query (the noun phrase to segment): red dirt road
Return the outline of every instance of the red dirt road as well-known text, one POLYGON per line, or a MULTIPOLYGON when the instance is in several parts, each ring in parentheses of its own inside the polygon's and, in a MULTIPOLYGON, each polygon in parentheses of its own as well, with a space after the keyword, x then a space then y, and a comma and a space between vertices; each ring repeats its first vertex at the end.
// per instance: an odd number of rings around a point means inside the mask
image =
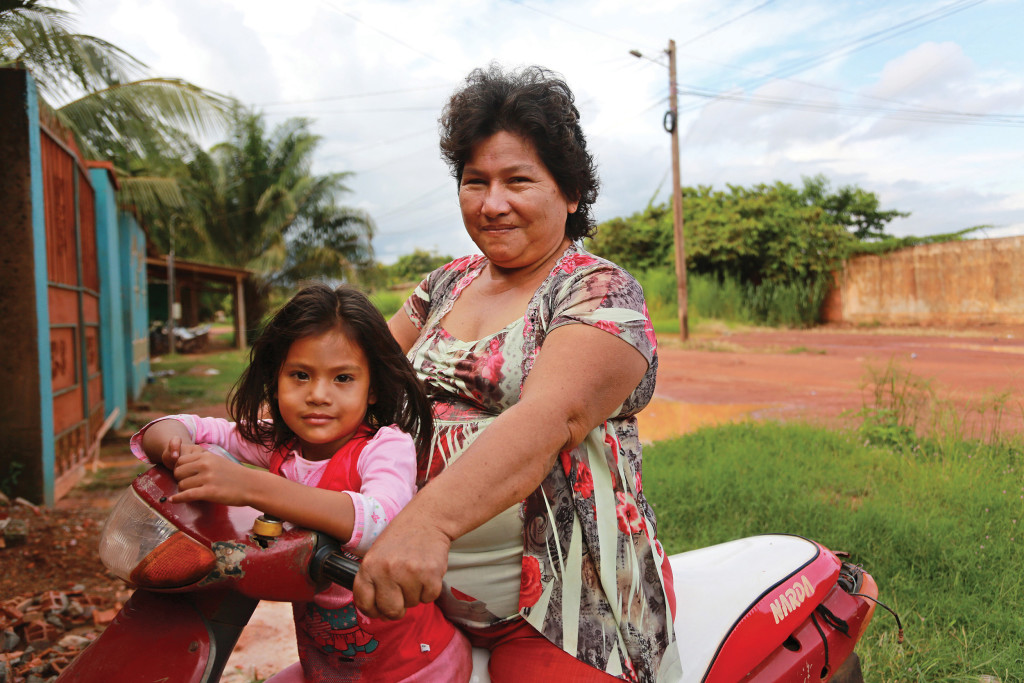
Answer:
MULTIPOLYGON (((931 413, 954 410, 969 435, 988 433, 997 419, 1000 432, 1024 434, 1024 329, 996 327, 954 331, 926 329, 868 330, 827 327, 811 330, 789 331, 762 330, 694 335, 685 345, 671 337, 660 336, 660 363, 655 401, 640 414, 641 434, 645 441, 658 440, 702 425, 746 417, 761 419, 804 419, 835 424, 851 419, 848 414, 873 403, 872 382, 893 362, 899 374, 908 374, 930 387, 931 413)), ((928 424, 928 414, 922 414, 920 425, 928 424)))

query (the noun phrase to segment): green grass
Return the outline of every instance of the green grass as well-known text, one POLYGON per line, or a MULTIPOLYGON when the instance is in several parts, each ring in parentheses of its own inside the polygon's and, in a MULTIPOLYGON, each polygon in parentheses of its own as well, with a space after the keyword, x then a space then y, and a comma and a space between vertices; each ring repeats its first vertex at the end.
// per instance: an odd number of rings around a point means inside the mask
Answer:
POLYGON ((1018 567, 1024 544, 1024 482, 1021 475, 1024 461, 1019 441, 999 441, 990 444, 920 439, 901 432, 893 444, 877 443, 863 430, 837 432, 800 424, 749 423, 705 429, 681 438, 645 448, 645 486, 659 517, 659 536, 672 554, 761 532, 785 532, 808 536, 835 550, 846 550, 878 581, 881 599, 902 615, 907 642, 897 646, 895 622, 880 609, 859 647, 867 681, 977 681, 986 674, 998 676, 1003 683, 1022 680, 1024 669, 1024 619, 1019 614, 1024 601, 1024 574, 1018 567))
POLYGON ((154 375, 153 381, 145 386, 140 402, 149 405, 151 409, 170 413, 191 411, 198 407, 214 405, 223 405, 229 392, 248 362, 248 351, 229 350, 221 352, 201 355, 177 354, 171 356, 165 355, 153 361, 150 372, 154 375), (206 374, 206 369, 216 370, 217 374, 206 374))

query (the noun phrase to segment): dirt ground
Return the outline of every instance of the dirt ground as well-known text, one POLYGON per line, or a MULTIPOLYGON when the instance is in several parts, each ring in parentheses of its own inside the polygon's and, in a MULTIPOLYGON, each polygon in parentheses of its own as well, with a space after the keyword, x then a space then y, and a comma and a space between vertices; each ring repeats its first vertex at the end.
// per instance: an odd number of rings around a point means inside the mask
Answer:
MULTIPOLYGON (((1024 328, 988 327, 954 331, 935 329, 864 329, 827 327, 806 331, 729 331, 723 328, 695 335, 685 345, 675 338, 661 338, 659 375, 654 402, 639 415, 641 434, 645 441, 665 439, 705 425, 740 419, 810 420, 835 425, 854 421, 852 414, 871 402, 870 380, 892 362, 929 386, 937 403, 954 408, 971 429, 983 434, 997 421, 1003 434, 1024 434, 1024 328)), ((108 574, 96 556, 99 529, 115 496, 140 470, 125 446, 128 434, 121 432, 107 438, 102 457, 103 466, 50 510, 0 502, 0 525, 6 517, 28 529, 24 540, 10 540, 0 553, 0 681, 47 681, 106 624, 129 594, 125 585, 108 574)), ((230 681, 250 680, 254 672, 263 677, 295 659, 288 605, 263 604, 248 628, 224 679, 230 681)))
MULTIPOLYGON (((828 326, 809 330, 719 332, 694 337, 684 346, 678 339, 660 338, 660 365, 654 402, 639 416, 644 440, 658 440, 705 424, 740 418, 769 419, 802 419, 834 425, 854 422, 854 413, 874 404, 872 379, 883 375, 891 362, 898 375, 910 374, 916 382, 928 386, 932 412, 955 413, 968 434, 986 434, 996 425, 1004 433, 1024 434, 1024 327, 989 326, 962 330, 915 328, 869 330, 828 326)), ((895 386, 897 394, 907 386, 895 386)))

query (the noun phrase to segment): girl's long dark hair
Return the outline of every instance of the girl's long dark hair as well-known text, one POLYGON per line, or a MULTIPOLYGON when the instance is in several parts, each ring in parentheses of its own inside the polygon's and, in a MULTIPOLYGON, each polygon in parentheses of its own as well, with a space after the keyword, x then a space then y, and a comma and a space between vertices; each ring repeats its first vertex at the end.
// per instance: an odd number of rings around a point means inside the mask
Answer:
POLYGON ((429 402, 411 364, 392 335, 383 316, 362 292, 348 286, 333 288, 321 283, 306 286, 289 300, 265 326, 252 346, 249 363, 229 396, 229 415, 237 422, 240 435, 247 440, 274 449, 284 447, 295 439, 295 434, 284 422, 276 400, 277 380, 280 369, 293 342, 298 339, 321 334, 336 329, 361 348, 369 363, 371 388, 377 401, 367 408, 366 423, 374 429, 393 424, 414 437, 420 458, 426 457, 433 433, 432 413, 429 402))

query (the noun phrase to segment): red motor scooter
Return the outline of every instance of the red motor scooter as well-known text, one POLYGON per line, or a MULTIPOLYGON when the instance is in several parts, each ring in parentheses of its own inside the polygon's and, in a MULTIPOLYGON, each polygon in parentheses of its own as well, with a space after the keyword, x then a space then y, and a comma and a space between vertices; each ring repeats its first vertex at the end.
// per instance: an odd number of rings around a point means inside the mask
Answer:
MULTIPOLYGON (((338 543, 322 534, 267 519, 254 509, 205 503, 171 504, 168 498, 179 490, 172 474, 160 465, 141 474, 114 505, 100 541, 100 557, 111 571, 137 588, 110 626, 61 673, 58 682, 119 683, 166 681, 173 683, 208 683, 218 682, 230 654, 259 600, 306 602, 332 582, 351 588, 359 562, 338 550, 338 543)), ((716 683, 795 681, 863 683, 855 646, 873 615, 878 590, 869 574, 817 543, 795 536, 766 534, 671 556, 677 598, 676 637, 685 681, 716 683)), ((473 683, 487 682, 487 652, 475 649, 473 683)))

